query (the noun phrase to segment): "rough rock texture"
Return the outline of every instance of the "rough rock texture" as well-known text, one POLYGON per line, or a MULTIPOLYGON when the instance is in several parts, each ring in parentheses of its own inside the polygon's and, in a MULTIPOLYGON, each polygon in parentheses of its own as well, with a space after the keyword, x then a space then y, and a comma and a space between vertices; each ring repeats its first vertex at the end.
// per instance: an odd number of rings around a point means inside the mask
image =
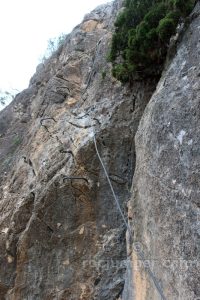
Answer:
POLYGON ((86 16, 84 20, 67 38, 63 46, 44 64, 39 65, 36 73, 31 79, 29 88, 18 95, 12 104, 0 113, 0 164, 1 170, 0 219, 0 289, 1 299, 65 299, 70 300, 85 299, 112 300, 119 298, 123 290, 126 267, 126 253, 125 228, 115 204, 95 151, 92 133, 96 132, 97 144, 122 207, 126 215, 135 162, 134 136, 144 109, 155 88, 155 84, 151 81, 143 83, 135 83, 133 91, 128 87, 123 87, 111 77, 110 66, 106 61, 107 54, 115 17, 121 5, 121 0, 98 8, 86 16))
MULTIPOLYGON (((146 108, 136 135, 136 169, 133 184, 133 194, 131 198, 130 212, 132 219, 135 241, 139 243, 142 250, 154 273, 158 279, 167 299, 174 300, 178 299, 185 300, 200 299, 199 255, 200 251, 200 157, 200 45, 200 7, 199 1, 190 19, 190 24, 183 37, 175 56, 159 83, 156 91, 146 108)), ((125 299, 152 299, 156 300, 160 298, 152 282, 146 274, 140 260, 136 263, 137 253, 133 250, 132 267, 129 271, 131 275, 127 276, 128 286, 132 283, 135 289, 131 297, 126 290, 125 299)))
POLYGON ((38 66, 36 73, 31 79, 29 88, 20 93, 10 105, 0 113, 0 299, 15 300, 50 300, 54 299, 65 300, 144 300, 159 299, 154 286, 144 270, 135 252, 125 239, 126 229, 114 201, 94 147, 93 132, 96 133, 98 147, 125 215, 128 215, 137 245, 144 252, 147 259, 153 264, 152 268, 168 299, 192 300, 199 296, 197 265, 199 228, 199 138, 198 134, 199 116, 199 30, 200 22, 198 14, 194 15, 189 28, 183 38, 177 54, 164 74, 150 103, 144 111, 156 87, 156 83, 150 79, 143 82, 135 82, 132 87, 122 85, 111 77, 111 67, 106 60, 115 17, 123 1, 118 0, 98 8, 84 18, 83 22, 68 35, 63 45, 45 63, 38 66), (142 117, 136 141, 137 166, 133 186, 132 181, 135 168, 135 145, 134 138, 142 117), (131 198, 128 210, 126 205, 131 198))

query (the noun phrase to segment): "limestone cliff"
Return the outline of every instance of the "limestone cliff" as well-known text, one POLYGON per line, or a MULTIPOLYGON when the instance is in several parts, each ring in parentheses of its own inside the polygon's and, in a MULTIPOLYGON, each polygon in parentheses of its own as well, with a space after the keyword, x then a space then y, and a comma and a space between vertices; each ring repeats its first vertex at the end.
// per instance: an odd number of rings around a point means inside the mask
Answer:
POLYGON ((168 265, 169 260, 197 261, 199 228, 198 217, 198 185, 199 181, 198 162, 198 147, 200 142, 198 137, 199 75, 199 32, 200 20, 198 6, 190 19, 190 25, 184 34, 174 58, 169 65, 156 89, 157 83, 152 79, 136 82, 131 86, 124 86, 111 77, 111 67, 106 58, 116 15, 121 7, 122 1, 118 0, 99 7, 85 17, 82 23, 76 27, 66 39, 63 45, 43 64, 39 65, 35 75, 31 78, 29 88, 17 95, 14 101, 0 113, 0 295, 0 299, 18 300, 25 299, 101 300, 160 299, 150 278, 140 262, 129 238, 126 239, 126 228, 114 201, 94 147, 93 132, 95 133, 99 150, 124 213, 128 217, 134 237, 134 244, 139 245, 148 261, 156 262, 151 268, 167 298, 189 300, 199 296, 197 264, 186 265, 186 269, 177 269, 174 264, 168 265), (136 152, 135 149, 135 136, 141 119, 136 139, 136 152))
MULTIPOLYGON (((199 108, 200 102, 200 9, 200 3, 198 2, 194 11, 190 18, 190 22, 178 47, 177 52, 162 77, 152 98, 146 108, 136 135, 136 168, 132 188, 132 193, 130 207, 135 241, 139 242, 147 260, 160 282, 166 298, 171 300, 182 299, 188 300, 200 299, 199 261, 200 247, 199 239, 200 233, 200 200, 199 196, 200 172, 199 166, 200 158, 200 136, 199 132, 200 124, 199 108)), ((132 267, 132 275, 135 299, 160 299, 159 295, 146 274, 142 265, 135 262, 138 253, 133 250, 132 267)))

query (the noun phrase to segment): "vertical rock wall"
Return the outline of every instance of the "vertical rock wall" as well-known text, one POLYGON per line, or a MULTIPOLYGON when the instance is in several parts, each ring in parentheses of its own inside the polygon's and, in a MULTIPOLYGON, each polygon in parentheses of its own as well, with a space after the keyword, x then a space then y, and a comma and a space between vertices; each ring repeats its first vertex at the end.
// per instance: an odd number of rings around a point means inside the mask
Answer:
MULTIPOLYGON (((200 7, 199 1, 191 17, 189 25, 178 48, 176 55, 163 75, 151 100, 145 110, 136 137, 136 170, 133 183, 130 210, 135 242, 139 243, 140 247, 145 254, 146 263, 149 263, 167 299, 174 300, 186 300, 199 299, 200 295, 199 274, 199 258, 200 248, 199 237, 200 229, 199 225, 200 217, 200 196, 199 192, 200 180, 200 171, 199 167, 200 157, 199 147, 200 143, 200 117, 199 112, 200 100, 200 7)), ((136 252, 133 250, 132 263, 132 277, 127 280, 133 281, 134 291, 134 299, 149 300, 155 300, 160 298, 152 282, 147 275, 136 252)))
POLYGON ((160 298, 152 282, 138 257, 138 250, 143 252, 167 299, 193 300, 198 299, 199 293, 198 267, 199 241, 199 122, 199 25, 199 5, 191 18, 189 26, 173 60, 165 72, 149 104, 148 104, 157 84, 151 79, 141 82, 135 82, 132 87, 122 85, 111 76, 111 66, 106 60, 113 29, 114 20, 123 2, 119 0, 99 7, 87 16, 67 37, 64 44, 45 63, 38 66, 36 73, 31 79, 29 88, 18 95, 12 104, 0 113, 0 299, 15 300, 27 299, 42 300, 52 299, 83 300, 156 300, 160 298), (134 236, 134 250, 129 240, 125 240, 126 229, 114 201, 94 147, 93 132, 96 134, 97 144, 123 211, 128 217, 134 236), (136 132, 136 150, 134 140, 136 132))
POLYGON ((64 44, 49 60, 38 66, 36 74, 31 79, 29 88, 18 95, 13 103, 0 114, 0 147, 0 165, 2 170, 1 181, 0 208, 0 291, 2 299, 16 300, 27 299, 63 299, 72 300, 83 299, 114 300, 119 298, 123 290, 127 256, 125 236, 125 228, 115 204, 107 182, 96 154, 92 135, 95 130, 98 147, 124 212, 127 213, 127 202, 130 196, 130 189, 135 166, 135 157, 134 136, 144 109, 155 88, 155 82, 136 83, 132 89, 123 86, 111 77, 111 67, 106 60, 115 17, 121 6, 121 1, 117 1, 98 8, 86 16, 83 22, 68 35, 64 44))

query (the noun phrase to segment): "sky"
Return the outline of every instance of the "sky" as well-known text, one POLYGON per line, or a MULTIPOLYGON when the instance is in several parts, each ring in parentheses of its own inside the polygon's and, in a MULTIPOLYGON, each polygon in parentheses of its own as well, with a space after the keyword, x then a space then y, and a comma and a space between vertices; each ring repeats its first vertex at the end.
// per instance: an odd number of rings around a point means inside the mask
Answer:
POLYGON ((0 90, 7 90, 16 89, 20 91, 27 87, 31 76, 34 74, 36 67, 44 53, 47 47, 47 43, 49 39, 58 36, 62 33, 69 33, 77 25, 81 22, 85 14, 89 12, 97 6, 106 2, 111 2, 111 0, 37 0, 0 0, 0 39, 1 43, 0 50, 0 90))

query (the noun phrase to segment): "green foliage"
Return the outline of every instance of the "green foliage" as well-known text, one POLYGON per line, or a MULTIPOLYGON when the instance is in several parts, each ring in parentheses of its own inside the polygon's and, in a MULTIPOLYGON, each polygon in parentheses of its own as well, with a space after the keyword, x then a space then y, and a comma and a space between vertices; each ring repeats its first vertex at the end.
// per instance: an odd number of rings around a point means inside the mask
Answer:
POLYGON ((164 17, 166 18, 161 19, 157 28, 157 31, 160 39, 164 41, 165 41, 167 37, 169 39, 174 32, 176 27, 176 24, 172 18, 164 17))
POLYGON ((191 11, 192 10, 194 5, 194 1, 178 0, 174 0, 174 5, 180 12, 181 10, 181 12, 183 16, 187 16, 191 11))
POLYGON ((47 48, 43 57, 40 58, 41 63, 42 62, 45 62, 46 58, 47 59, 63 45, 66 38, 66 35, 62 33, 60 36, 54 38, 50 38, 47 43, 47 48))
POLYGON ((119 14, 115 23, 115 31, 112 38, 111 47, 108 59, 113 65, 113 76, 123 82, 132 81, 135 76, 143 77, 152 75, 153 76, 159 76, 165 59, 170 38, 175 32, 179 21, 181 17, 184 18, 190 13, 194 5, 194 0, 129 0, 125 0, 124 8, 122 12, 119 14))
POLYGON ((112 71, 112 75, 118 79, 119 80, 123 82, 126 82, 127 81, 129 77, 128 78, 128 74, 129 76, 127 68, 124 64, 117 64, 117 65, 113 67, 112 71))
POLYGON ((150 8, 149 12, 145 15, 144 19, 147 24, 148 24, 149 28, 156 28, 160 20, 165 17, 167 10, 168 7, 167 6, 165 3, 158 3, 156 4, 150 8))
POLYGON ((19 91, 12 89, 9 91, 4 91, 0 90, 0 111, 2 107, 9 104, 14 98, 16 94, 19 91))

